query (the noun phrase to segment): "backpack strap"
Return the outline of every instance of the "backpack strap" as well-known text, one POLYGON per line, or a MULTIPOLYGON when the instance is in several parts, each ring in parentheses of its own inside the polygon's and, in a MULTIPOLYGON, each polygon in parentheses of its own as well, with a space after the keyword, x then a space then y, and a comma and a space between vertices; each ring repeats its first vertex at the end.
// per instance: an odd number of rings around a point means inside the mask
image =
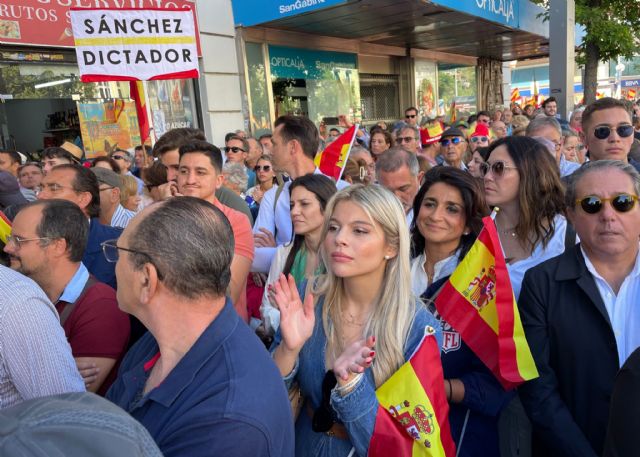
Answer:
POLYGON ((76 304, 85 296, 87 292, 92 286, 98 282, 96 278, 92 275, 90 275, 77 299, 72 303, 67 303, 60 314, 60 320, 62 327, 66 321, 75 308, 76 304))

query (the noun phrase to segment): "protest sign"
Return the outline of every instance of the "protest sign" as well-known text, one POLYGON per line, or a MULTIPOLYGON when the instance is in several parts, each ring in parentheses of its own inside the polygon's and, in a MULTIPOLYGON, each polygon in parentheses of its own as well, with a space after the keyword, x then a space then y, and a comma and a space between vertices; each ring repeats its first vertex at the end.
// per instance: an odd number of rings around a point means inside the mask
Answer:
POLYGON ((198 59, 196 41, 196 33, 193 11, 182 9, 122 9, 116 10, 94 9, 79 9, 73 8, 70 12, 71 23, 76 47, 76 53, 82 82, 103 81, 123 81, 189 78, 198 78, 198 59))

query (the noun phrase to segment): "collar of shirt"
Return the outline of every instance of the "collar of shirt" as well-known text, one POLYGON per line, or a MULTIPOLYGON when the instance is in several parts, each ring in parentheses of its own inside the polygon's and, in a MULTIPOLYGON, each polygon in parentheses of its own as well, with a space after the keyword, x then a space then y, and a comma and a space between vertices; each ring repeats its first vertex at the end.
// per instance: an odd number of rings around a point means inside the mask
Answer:
POLYGON ((451 275, 457 266, 459 261, 460 251, 459 248, 454 254, 435 263, 434 268, 434 275, 431 282, 424 268, 426 257, 424 252, 412 261, 411 270, 412 285, 413 291, 416 296, 421 296, 432 283, 436 282, 442 278, 451 275))
MULTIPOLYGON (((228 297, 224 306, 219 314, 209 325, 162 383, 147 394, 137 406, 141 406, 147 401, 152 400, 168 408, 172 405, 187 386, 193 382, 204 365, 211 359, 230 336, 239 324, 240 320, 228 297)), ((128 389, 133 389, 137 391, 142 391, 148 375, 146 371, 151 369, 159 357, 159 346, 154 342, 155 350, 133 370, 123 375, 123 380, 128 389)))
MULTIPOLYGON (((585 261, 585 264, 589 272, 593 275, 596 280, 596 283, 599 289, 601 289, 600 280, 612 293, 614 297, 616 295, 611 287, 605 279, 599 274, 581 245, 580 248, 585 261)), ((620 288, 619 293, 621 293, 625 284, 630 280, 634 280, 640 276, 640 255, 637 254, 634 266, 623 282, 620 288)), ((602 298, 606 301, 604 295, 602 298)), ((602 289, 600 291, 602 296, 602 289)))
POLYGON ((82 262, 74 275, 66 286, 58 301, 62 301, 70 303, 74 303, 78 299, 84 288, 86 283, 89 278, 89 273, 87 269, 82 262))

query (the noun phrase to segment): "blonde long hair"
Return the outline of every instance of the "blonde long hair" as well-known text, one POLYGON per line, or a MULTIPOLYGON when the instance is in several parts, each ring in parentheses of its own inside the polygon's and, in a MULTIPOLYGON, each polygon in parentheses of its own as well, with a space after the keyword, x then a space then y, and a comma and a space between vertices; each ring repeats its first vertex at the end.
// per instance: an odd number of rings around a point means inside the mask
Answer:
MULTIPOLYGON (((405 361, 404 348, 415 313, 415 297, 412 292, 410 278, 410 240, 405 214, 399 201, 391 192, 379 186, 352 185, 334 195, 327 206, 321 240, 326 238, 330 219, 338 203, 348 201, 355 203, 363 209, 370 219, 378 224, 382 229, 386 243, 397 251, 397 255, 386 261, 384 276, 372 312, 363 328, 363 336, 375 335, 376 339, 376 357, 372 368, 376 386, 383 384, 405 361)), ((338 336, 338 331, 342 317, 342 302, 344 295, 344 283, 342 278, 335 276, 328 267, 327 273, 319 278, 314 289, 314 294, 325 296, 322 312, 323 327, 327 338, 327 350, 336 358, 344 349, 338 336)), ((320 250, 325 265, 330 265, 323 245, 320 250)))

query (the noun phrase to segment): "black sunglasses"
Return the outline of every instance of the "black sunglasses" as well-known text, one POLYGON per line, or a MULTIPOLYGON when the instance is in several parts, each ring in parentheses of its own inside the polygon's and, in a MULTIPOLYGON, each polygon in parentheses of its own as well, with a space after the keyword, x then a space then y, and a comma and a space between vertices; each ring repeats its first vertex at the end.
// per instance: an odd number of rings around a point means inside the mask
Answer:
POLYGON ((267 172, 271 170, 271 165, 267 165, 261 166, 257 165, 254 167, 254 171, 258 172, 262 171, 267 172))
POLYGON ((322 397, 320 406, 314 412, 312 420, 312 430, 319 433, 326 433, 331 429, 335 422, 333 410, 330 403, 331 392, 338 382, 332 370, 328 370, 325 375, 322 382, 322 397))
POLYGON ((504 174, 506 169, 517 169, 517 167, 509 166, 503 161, 497 161, 490 164, 486 162, 479 164, 479 168, 480 174, 484 177, 489 173, 490 169, 494 176, 498 177, 502 177, 504 174))
POLYGON ((576 204, 579 204, 585 213, 592 214, 596 214, 601 211, 605 202, 610 202, 614 210, 620 213, 626 213, 633 209, 638 198, 638 196, 627 194, 620 194, 612 198, 603 198, 596 196, 587 196, 581 199, 576 199, 576 204))
POLYGON ((414 115, 407 115, 409 114, 405 115, 405 118, 414 118, 416 117, 415 113, 414 115))
MULTIPOLYGON (((608 126, 599 126, 594 129, 594 136, 599 139, 603 140, 609 137, 613 129, 608 126)), ((634 129, 632 125, 622 125, 615 128, 615 130, 620 138, 626 138, 634 134, 634 129)))
POLYGON ((246 152, 245 150, 239 147, 235 147, 235 146, 233 147, 225 147, 224 150, 227 153, 231 152, 235 153, 240 152, 246 152))

